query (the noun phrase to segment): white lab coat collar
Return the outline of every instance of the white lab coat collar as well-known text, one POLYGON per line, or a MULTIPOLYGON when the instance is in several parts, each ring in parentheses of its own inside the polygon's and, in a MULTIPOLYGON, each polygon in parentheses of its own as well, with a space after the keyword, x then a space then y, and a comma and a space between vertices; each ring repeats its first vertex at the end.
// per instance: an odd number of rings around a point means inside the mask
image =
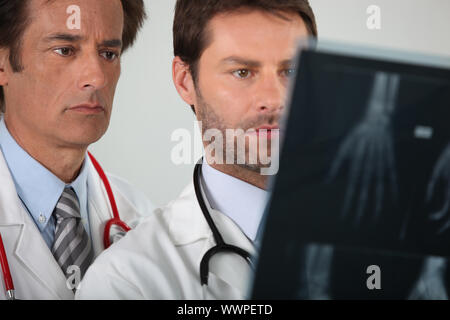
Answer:
MULTIPOLYGON (((200 265, 201 260, 206 251, 215 245, 213 234, 206 221, 197 200, 193 183, 191 183, 181 194, 179 198, 169 204, 164 212, 167 216, 167 220, 169 225, 169 233, 175 245, 179 246, 188 245, 202 239, 206 239, 204 248, 201 253, 197 258, 196 265, 200 265)), ((209 286, 214 286, 214 281, 213 277, 216 276, 233 288, 240 291, 242 296, 245 296, 249 279, 249 268, 247 262, 235 254, 231 255, 217 255, 211 260, 210 269, 209 286)), ((223 238, 226 243, 237 246, 247 251, 254 256, 256 253, 255 247, 238 226, 232 220, 222 213, 211 208, 206 198, 204 197, 205 203, 209 210, 211 216, 223 238)))
POLYGON ((211 237, 211 231, 208 226, 197 201, 192 199, 195 195, 194 187, 192 183, 184 189, 179 198, 168 204, 167 209, 164 214, 167 215, 167 219, 169 226, 169 233, 175 245, 186 245, 192 243, 201 239, 205 239, 211 237))
POLYGON ((0 212, 4 213, 0 215, 0 226, 3 225, 7 226, 10 225, 24 225, 24 218, 22 215, 15 211, 22 206, 22 203, 17 195, 16 189, 11 175, 8 167, 2 153, 0 151, 0 179, 2 186, 0 189, 0 212), (11 199, 15 199, 12 202, 11 199))
MULTIPOLYGON (((103 239, 103 234, 105 225, 105 221, 112 218, 112 211, 110 207, 106 191, 98 174, 89 157, 86 157, 86 162, 88 174, 87 179, 89 197, 88 195, 88 203, 89 221, 90 225, 92 246, 94 251, 94 256, 96 257, 104 250, 103 239)), ((114 197, 118 197, 115 193, 114 197)))
MULTIPOLYGON (((48 290, 49 296, 53 296, 56 299, 73 299, 74 296, 72 291, 68 290, 65 283, 66 279, 63 273, 34 223, 18 197, 14 184, 5 160, 2 153, 0 151, 0 181, 2 181, 2 186, 0 190, 0 231, 8 231, 8 236, 3 236, 4 244, 9 248, 13 248, 15 256, 22 264, 29 273, 42 284, 42 290, 48 290)), ((14 282, 14 266, 10 266, 14 282)))
MULTIPOLYGON (((192 243, 201 239, 212 238, 212 232, 207 223, 196 197, 195 192, 194 184, 192 183, 185 188, 177 199, 171 202, 166 206, 164 215, 167 215, 167 221, 169 221, 169 232, 175 245, 184 245, 192 243), (188 226, 189 230, 185 230, 188 226), (192 201, 194 197, 195 201, 192 201)), ((224 230, 223 238, 227 243, 227 240, 239 243, 243 243, 249 251, 255 251, 254 246, 235 222, 221 212, 212 208, 204 192, 203 182, 201 188, 204 201, 211 215, 219 230, 224 230), (229 238, 230 234, 229 229, 233 236, 229 238), (236 237, 237 233, 240 236, 236 237)))

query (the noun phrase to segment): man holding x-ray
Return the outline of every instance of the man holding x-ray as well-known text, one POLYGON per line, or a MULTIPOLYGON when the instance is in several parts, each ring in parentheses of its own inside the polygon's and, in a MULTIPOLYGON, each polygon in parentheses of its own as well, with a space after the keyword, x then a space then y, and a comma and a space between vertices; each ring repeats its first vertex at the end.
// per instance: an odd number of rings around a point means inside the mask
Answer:
POLYGON ((287 86, 294 67, 293 63, 299 38, 317 34, 314 15, 307 0, 260 0, 256 1, 234 0, 178 0, 176 6, 174 28, 174 42, 173 79, 178 92, 185 102, 192 107, 202 126, 206 158, 196 166, 192 181, 177 199, 148 219, 98 259, 86 275, 77 297, 83 299, 240 299, 246 296, 251 269, 248 263, 255 251, 255 244, 267 196, 267 175, 263 173, 271 165, 260 161, 263 154, 276 157, 270 147, 277 140, 281 116, 284 110, 287 86), (245 148, 241 158, 236 147, 238 138, 244 138, 245 148), (231 150, 237 151, 228 160, 225 154, 231 150), (255 141, 259 147, 255 150, 250 147, 255 141), (236 134, 228 141, 230 131, 236 134), (210 149, 214 135, 215 148, 210 149))

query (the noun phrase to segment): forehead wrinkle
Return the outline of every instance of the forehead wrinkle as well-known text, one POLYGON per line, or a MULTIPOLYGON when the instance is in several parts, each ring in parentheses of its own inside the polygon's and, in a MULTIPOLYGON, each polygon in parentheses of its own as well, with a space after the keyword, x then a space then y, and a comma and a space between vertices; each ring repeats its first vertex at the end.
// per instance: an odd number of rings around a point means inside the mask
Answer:
MULTIPOLYGON (((225 14, 220 14, 215 16, 208 22, 206 30, 204 32, 204 42, 206 45, 203 50, 202 54, 212 46, 216 39, 227 39, 243 52, 249 48, 251 49, 259 46, 261 50, 265 50, 264 43, 258 40, 274 39, 274 41, 279 40, 279 33, 281 29, 287 38, 301 37, 302 29, 304 29, 304 24, 301 17, 294 16, 292 19, 283 19, 278 16, 268 13, 256 11, 258 12, 232 12, 225 14), (255 30, 253 36, 249 37, 245 30, 241 33, 236 25, 231 27, 228 19, 237 19, 237 23, 247 23, 246 16, 257 14, 261 14, 256 21, 258 23, 264 22, 261 18, 263 17, 268 18, 275 23, 275 27, 269 30, 269 34, 262 30, 255 30)), ((295 54, 295 45, 292 51, 292 56, 295 54)), ((221 47, 226 51, 230 47, 221 47)), ((249 57, 245 60, 257 60, 249 57)), ((229 52, 229 56, 233 56, 233 52, 229 52)), ((292 60, 293 56, 286 57, 292 60)))
MULTIPOLYGON (((70 15, 65 11, 66 1, 57 2, 56 0, 29 0, 29 12, 28 16, 35 22, 43 15, 47 18, 43 20, 50 19, 48 22, 38 22, 43 25, 40 26, 42 38, 49 38, 45 42, 61 40, 71 42, 84 41, 92 37, 96 38, 99 46, 105 46, 122 48, 122 32, 115 34, 111 32, 116 30, 116 25, 105 25, 106 28, 100 28, 98 22, 95 18, 97 14, 101 14, 97 5, 94 10, 83 10, 83 2, 73 1, 74 3, 78 2, 81 9, 81 29, 77 30, 67 30, 66 23, 70 15), (59 17, 54 17, 56 11, 57 12, 59 17), (105 33, 102 30, 110 30, 105 33), (44 34, 49 32, 49 35, 44 34)), ((109 22, 106 18, 103 22, 109 22)), ((66 3, 71 4, 70 1, 66 3)))

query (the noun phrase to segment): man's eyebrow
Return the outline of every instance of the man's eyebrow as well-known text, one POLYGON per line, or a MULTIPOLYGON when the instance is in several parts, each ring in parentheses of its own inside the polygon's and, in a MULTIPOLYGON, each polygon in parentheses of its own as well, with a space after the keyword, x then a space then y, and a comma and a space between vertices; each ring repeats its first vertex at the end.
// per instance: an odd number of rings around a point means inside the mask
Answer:
POLYGON ((257 67, 261 66, 261 63, 257 61, 253 60, 251 60, 235 56, 231 56, 221 60, 222 63, 231 64, 237 64, 244 65, 250 67, 257 67))
MULTIPOLYGON (((261 66, 261 63, 257 61, 243 58, 235 56, 231 56, 226 58, 221 61, 222 63, 231 64, 237 64, 255 68, 261 66)), ((284 66, 290 66, 294 64, 295 63, 295 59, 285 59, 280 62, 279 65, 284 66)))
MULTIPOLYGON (((56 34, 51 34, 43 39, 45 40, 43 41, 49 42, 56 41, 60 41, 75 42, 80 41, 84 39, 81 35, 76 35, 64 33, 54 33, 56 34)), ((105 40, 98 46, 109 47, 116 47, 121 48, 123 44, 122 45, 122 40, 118 39, 113 39, 109 40, 105 40)))
POLYGON ((45 37, 44 40, 44 41, 49 42, 56 41, 60 41, 75 42, 79 41, 83 39, 83 37, 79 35, 76 35, 64 33, 54 33, 56 34, 51 34, 45 37))
POLYGON ((113 39, 111 40, 106 40, 101 43, 100 46, 109 47, 113 47, 122 48, 123 42, 122 44, 122 40, 118 39, 113 39))
POLYGON ((281 61, 280 65, 285 66, 291 66, 295 64, 295 59, 287 59, 282 61, 281 61))

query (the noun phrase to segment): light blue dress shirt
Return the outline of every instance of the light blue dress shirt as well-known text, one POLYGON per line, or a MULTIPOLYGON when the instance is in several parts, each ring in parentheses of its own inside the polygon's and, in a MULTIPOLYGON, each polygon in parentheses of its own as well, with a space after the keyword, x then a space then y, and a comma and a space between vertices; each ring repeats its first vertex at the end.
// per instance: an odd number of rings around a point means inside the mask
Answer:
POLYGON ((204 161, 202 165, 202 176, 204 183, 205 193, 212 208, 219 211, 227 216, 235 222, 249 239, 255 242, 267 202, 269 196, 269 192, 213 168, 204 161))
POLYGON ((65 187, 72 187, 74 190, 79 200, 82 222, 90 238, 90 233, 87 202, 88 194, 86 158, 78 176, 72 183, 68 185, 57 177, 22 149, 9 132, 3 119, 0 119, 0 148, 13 178, 17 193, 42 235, 49 248, 51 249, 54 241, 56 225, 55 217, 52 214, 57 203, 65 187))

